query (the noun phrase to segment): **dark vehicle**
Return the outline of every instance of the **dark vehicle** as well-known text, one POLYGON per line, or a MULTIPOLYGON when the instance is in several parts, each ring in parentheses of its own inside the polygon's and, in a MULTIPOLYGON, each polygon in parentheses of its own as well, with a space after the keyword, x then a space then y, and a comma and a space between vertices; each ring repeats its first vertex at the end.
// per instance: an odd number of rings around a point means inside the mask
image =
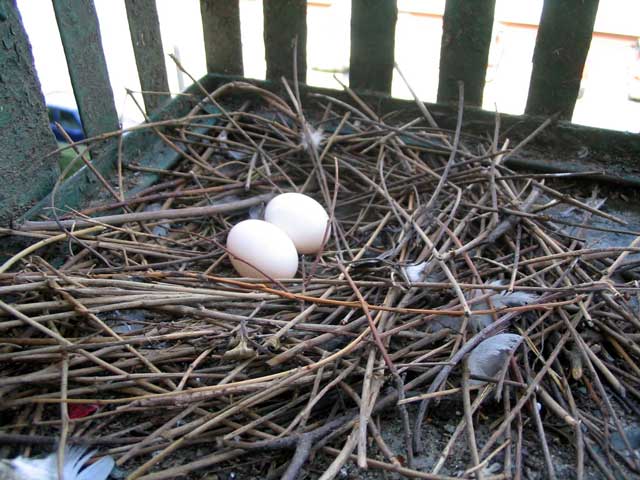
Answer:
POLYGON ((79 113, 77 109, 52 102, 53 103, 47 103, 48 115, 51 128, 57 140, 61 142, 66 142, 67 139, 55 124, 58 123, 73 141, 79 141, 85 139, 85 136, 79 113))

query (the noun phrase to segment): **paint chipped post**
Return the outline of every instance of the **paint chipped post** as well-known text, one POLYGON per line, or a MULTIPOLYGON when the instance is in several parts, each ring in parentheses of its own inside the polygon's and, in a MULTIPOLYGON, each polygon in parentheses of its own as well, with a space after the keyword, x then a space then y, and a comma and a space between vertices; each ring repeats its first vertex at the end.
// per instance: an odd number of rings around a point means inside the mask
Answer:
POLYGON ((55 139, 50 129, 44 100, 35 70, 31 48, 18 11, 15 0, 2 0, 0 4, 0 85, 0 154, 2 158, 0 165, 0 174, 3 184, 0 195, 0 225, 7 225, 50 191, 58 175, 58 156, 44 157, 56 149, 55 139))
POLYGON ((567 0, 560 2, 553 0, 545 0, 533 56, 533 66, 525 113, 529 115, 540 115, 545 116, 557 114, 560 119, 571 120, 579 92, 584 67, 591 43, 599 0, 567 0))
POLYGON ((458 82, 462 81, 464 85, 464 100, 466 105, 481 106, 483 94, 494 20, 495 0, 477 0, 473 1, 457 0, 447 0, 445 8, 440 58, 439 81, 437 99, 439 103, 457 102, 459 94, 458 82))

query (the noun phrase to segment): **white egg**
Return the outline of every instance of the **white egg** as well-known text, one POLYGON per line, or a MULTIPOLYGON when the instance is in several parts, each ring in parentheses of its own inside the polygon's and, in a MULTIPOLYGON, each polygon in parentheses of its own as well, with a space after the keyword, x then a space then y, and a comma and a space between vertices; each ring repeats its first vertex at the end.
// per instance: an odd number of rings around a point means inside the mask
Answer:
POLYGON ((315 200, 307 195, 296 193, 285 193, 277 196, 268 203, 265 210, 265 220, 279 227, 291 238, 299 253, 309 254, 318 252, 322 247, 326 230, 327 239, 331 229, 328 224, 328 215, 324 208, 315 200))
POLYGON ((298 265, 298 255, 294 244, 284 231, 272 224, 261 220, 244 220, 234 226, 230 231, 227 238, 227 248, 229 252, 232 265, 241 276, 255 278, 294 278, 298 265))

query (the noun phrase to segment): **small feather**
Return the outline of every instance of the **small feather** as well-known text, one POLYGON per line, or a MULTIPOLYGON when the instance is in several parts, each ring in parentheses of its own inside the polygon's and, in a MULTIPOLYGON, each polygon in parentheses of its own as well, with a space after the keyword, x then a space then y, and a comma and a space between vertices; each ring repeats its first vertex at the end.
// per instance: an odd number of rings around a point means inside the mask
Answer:
POLYGON ((403 271, 407 279, 410 283, 431 282, 441 282, 446 281, 446 275, 440 270, 431 267, 428 261, 423 261, 423 262, 403 267, 403 271), (426 270, 431 272, 429 274, 425 274, 426 270))
MULTIPOLYGON (((503 291, 490 296, 492 307, 497 309, 527 305, 533 303, 538 299, 538 295, 531 293, 520 291, 509 292, 503 291)), ((472 329, 477 332, 490 325, 493 321, 493 316, 490 314, 478 314, 473 312, 484 310, 490 310, 489 303, 485 300, 480 300, 470 305, 472 315, 469 322, 472 329)), ((430 331, 435 332, 447 328, 454 330, 460 330, 462 325, 463 317, 459 316, 437 316, 431 324, 430 331)), ((405 273, 412 282, 422 280, 413 280, 411 276, 415 278, 423 274, 426 262, 405 267, 405 273)), ((482 289, 475 289, 468 294, 465 298, 470 301, 474 298, 484 295, 482 289)), ((500 280, 490 281, 488 285, 493 286, 504 285, 500 280)))
POLYGON ((423 280, 424 269, 427 263, 426 261, 421 263, 412 265, 408 265, 404 267, 404 272, 406 276, 410 283, 415 283, 422 282, 423 280))
POLYGON ((304 149, 308 151, 313 150, 317 152, 324 138, 324 134, 322 129, 316 129, 309 124, 306 124, 301 136, 301 143, 304 149))
MULTIPOLYGON (((469 370, 471 375, 488 377, 493 378, 503 367, 511 354, 521 342, 523 337, 516 334, 505 333, 496 335, 485 340, 475 347, 469 356, 468 360, 469 370)), ((471 380, 471 384, 483 384, 486 382, 479 380, 471 380)))
MULTIPOLYGON (((104 457, 88 467, 84 468, 87 462, 94 456, 95 452, 83 447, 74 446, 66 448, 64 457, 63 476, 65 480, 106 480, 114 466, 114 460, 110 457, 104 457)), ((11 460, 3 461, 0 465, 0 478, 16 480, 58 480, 57 459, 57 454, 53 453, 44 458, 34 459, 23 457, 17 457, 11 460)))
POLYGON ((77 477, 77 480, 106 480, 109 475, 114 467, 115 463, 112 457, 108 456, 102 458, 83 470, 77 477))
POLYGON ((492 302, 496 308, 521 306, 533 303, 538 297, 538 295, 522 291, 516 291, 512 292, 504 291, 491 297, 492 302))

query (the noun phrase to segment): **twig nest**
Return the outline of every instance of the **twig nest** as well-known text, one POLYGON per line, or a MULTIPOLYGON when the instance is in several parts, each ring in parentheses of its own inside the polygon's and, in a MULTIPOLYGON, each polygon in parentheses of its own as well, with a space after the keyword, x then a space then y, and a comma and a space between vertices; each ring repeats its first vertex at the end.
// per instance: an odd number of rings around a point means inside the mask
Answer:
POLYGON ((286 233, 275 225, 261 220, 245 220, 234 226, 230 231, 227 238, 227 247, 232 265, 241 276, 255 278, 277 279, 294 277, 298 267, 298 257, 296 249, 292 241, 286 233))
MULTIPOLYGON (((512 353, 522 341, 523 337, 517 334, 503 333, 489 338, 481 342, 471 353, 468 358, 469 371, 471 376, 477 376, 494 378, 504 366, 508 359, 512 353)), ((484 384, 484 381, 471 379, 470 382, 476 385, 484 384)))
POLYGON ((290 237, 299 253, 307 254, 316 253, 322 248, 325 238, 330 234, 329 218, 327 213, 320 203, 306 195, 294 192, 281 194, 273 198, 267 205, 265 211, 265 220, 283 230, 290 237))

